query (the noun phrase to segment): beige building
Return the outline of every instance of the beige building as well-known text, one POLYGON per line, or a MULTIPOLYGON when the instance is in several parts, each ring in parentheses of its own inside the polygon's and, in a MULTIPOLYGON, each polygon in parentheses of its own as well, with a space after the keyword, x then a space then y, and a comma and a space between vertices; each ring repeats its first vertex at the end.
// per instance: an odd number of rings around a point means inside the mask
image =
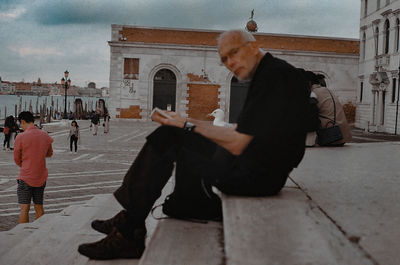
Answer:
POLYGON ((356 126, 372 132, 379 132, 398 133, 400 128, 399 123, 398 111, 399 105, 399 86, 400 48, 399 34, 400 28, 400 0, 361 0, 360 33, 360 45, 359 82, 357 92, 357 99, 356 126))
MULTIPOLYGON (((111 59, 110 66, 110 90, 109 109, 112 117, 148 120, 150 111, 156 106, 178 111, 181 115, 205 120, 208 114, 218 107, 226 112, 225 121, 234 122, 243 103, 247 84, 239 83, 233 76, 220 62, 216 45, 216 38, 222 31, 163 28, 149 28, 124 25, 112 25, 110 48, 111 59)), ((260 33, 253 34, 262 48, 298 67, 324 74, 328 85, 340 99, 343 104, 349 103, 351 107, 356 101, 356 96, 359 53, 359 41, 355 39, 347 39, 260 33)))

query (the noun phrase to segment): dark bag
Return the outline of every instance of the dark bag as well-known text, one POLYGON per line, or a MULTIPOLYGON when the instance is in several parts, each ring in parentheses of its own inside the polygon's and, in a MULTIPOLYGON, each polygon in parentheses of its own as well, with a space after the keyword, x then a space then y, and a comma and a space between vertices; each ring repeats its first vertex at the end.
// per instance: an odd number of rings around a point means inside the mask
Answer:
POLYGON ((174 190, 165 200, 162 206, 163 213, 174 218, 188 220, 211 220, 220 221, 222 218, 222 204, 220 199, 212 190, 211 185, 205 183, 204 180, 189 168, 184 168, 185 164, 188 167, 191 165, 187 163, 177 163, 175 176, 175 185, 174 190), (190 172, 191 176, 186 175, 190 172))
POLYGON ((94 125, 97 125, 99 122, 99 117, 96 113, 96 116, 95 114, 91 121, 94 125))
POLYGON ((340 128, 336 123, 336 106, 335 101, 330 91, 328 90, 330 94, 334 104, 334 120, 332 120, 330 118, 320 115, 320 117, 325 118, 330 120, 327 124, 325 128, 320 128, 316 131, 317 135, 318 136, 317 141, 320 146, 328 146, 333 143, 342 140, 343 138, 340 128), (328 128, 329 124, 332 124, 332 126, 328 128))
POLYGON ((322 146, 326 146, 343 139, 343 135, 342 134, 339 126, 338 125, 334 125, 331 127, 325 128, 321 128, 317 130, 318 142, 319 145, 322 146))

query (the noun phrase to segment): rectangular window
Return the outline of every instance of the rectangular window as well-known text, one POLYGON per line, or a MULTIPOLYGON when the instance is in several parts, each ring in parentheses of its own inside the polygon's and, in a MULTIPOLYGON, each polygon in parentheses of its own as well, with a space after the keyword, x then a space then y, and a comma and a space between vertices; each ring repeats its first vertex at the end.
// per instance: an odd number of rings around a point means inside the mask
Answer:
POLYGON ((363 94, 363 82, 361 82, 360 85, 360 96, 359 101, 362 102, 363 94))
POLYGON ((124 79, 138 79, 139 75, 139 59, 137 58, 124 58, 124 79))
POLYGON ((365 18, 367 16, 368 4, 368 0, 365 0, 364 15, 365 18))
POLYGON ((397 82, 396 78, 393 78, 392 87, 392 96, 391 100, 392 98, 391 102, 394 103, 396 98, 396 90, 397 84, 396 80, 397 82))
POLYGON ((377 10, 381 9, 380 8, 380 0, 377 0, 377 10))

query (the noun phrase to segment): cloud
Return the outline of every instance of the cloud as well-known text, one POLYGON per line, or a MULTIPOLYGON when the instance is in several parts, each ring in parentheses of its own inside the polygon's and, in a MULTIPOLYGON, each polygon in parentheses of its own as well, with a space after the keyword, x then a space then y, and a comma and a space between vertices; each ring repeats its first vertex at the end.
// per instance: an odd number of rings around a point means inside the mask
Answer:
POLYGON ((0 12, 0 20, 11 20, 16 19, 26 12, 26 9, 22 7, 17 7, 19 8, 12 9, 2 12, 0 12))
POLYGON ((111 24, 138 25, 136 26, 184 28, 222 30, 244 28, 250 17, 251 10, 255 9, 254 20, 258 23, 259 32, 268 33, 323 36, 359 38, 359 23, 360 1, 338 0, 255 0, 251 1, 235 0, 73 0, 0 0, 0 48, 0 75, 11 80, 36 80, 40 76, 43 82, 53 82, 60 79, 65 69, 69 70, 74 84, 82 85, 88 80, 94 81, 100 86, 108 85, 110 58, 110 49, 107 43, 110 39, 111 24))
POLYGON ((55 48, 39 48, 31 47, 25 46, 27 47, 8 47, 9 49, 10 50, 16 53, 21 57, 38 56, 52 56, 56 55, 57 56, 61 56, 62 54, 61 52, 56 50, 55 48))
POLYGON ((342 37, 358 36, 358 30, 359 18, 353 14, 359 14, 359 3, 350 5, 347 0, 339 0, 335 1, 327 0, 262 0, 249 2, 240 0, 151 0, 116 0, 112 1, 102 0, 39 0, 33 1, 24 0, 28 12, 22 19, 33 20, 33 22, 43 26, 86 25, 97 25, 108 26, 112 24, 122 24, 155 27, 165 27, 211 29, 221 29, 244 28, 250 17, 251 10, 255 9, 254 19, 258 24, 260 32, 283 33, 306 35, 317 35, 321 33, 329 36, 331 32, 346 32, 342 28, 349 28, 348 34, 342 37), (352 21, 347 25, 345 21, 352 21), (351 31, 351 27, 356 29, 351 31))
POLYGON ((21 2, 27 1, 25 0, 1 0, 0 3, 0 10, 12 9, 21 4, 21 2))

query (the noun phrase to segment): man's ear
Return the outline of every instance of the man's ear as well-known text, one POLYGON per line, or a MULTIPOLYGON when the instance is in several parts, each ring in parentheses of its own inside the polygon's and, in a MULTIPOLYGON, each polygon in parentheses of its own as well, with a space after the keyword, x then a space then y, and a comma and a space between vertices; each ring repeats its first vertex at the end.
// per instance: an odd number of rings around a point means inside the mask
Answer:
POLYGON ((255 41, 251 41, 253 42, 250 42, 251 47, 254 52, 257 53, 258 53, 260 47, 258 43, 255 41))

